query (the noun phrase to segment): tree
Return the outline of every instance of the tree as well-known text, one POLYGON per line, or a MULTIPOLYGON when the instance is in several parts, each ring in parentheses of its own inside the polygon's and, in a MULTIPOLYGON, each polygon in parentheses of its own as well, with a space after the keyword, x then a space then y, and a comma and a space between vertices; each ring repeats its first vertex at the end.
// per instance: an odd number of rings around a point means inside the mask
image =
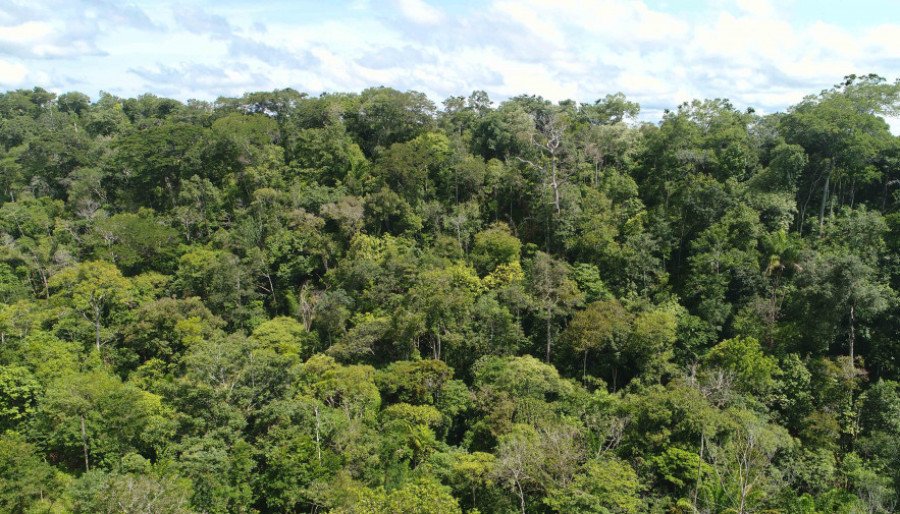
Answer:
POLYGON ((434 123, 435 105, 422 93, 411 91, 405 93, 386 87, 364 89, 357 97, 352 99, 351 106, 345 113, 348 132, 354 135, 366 155, 371 156, 379 149, 389 148, 391 144, 407 141, 428 130, 434 123))
POLYGON ((805 334, 812 350, 820 353, 835 343, 844 343, 851 360, 856 358, 856 343, 861 323, 871 320, 886 309, 892 302, 893 292, 880 278, 876 269, 854 254, 841 252, 813 253, 803 263, 804 271, 796 279, 796 292, 792 295, 790 308, 794 309, 798 320, 804 320, 805 334))
POLYGON ((495 465, 494 472, 496 479, 512 490, 518 499, 520 511, 524 514, 526 513, 526 492, 531 488, 540 484, 540 463, 543 457, 539 452, 538 434, 532 427, 525 425, 516 425, 511 432, 500 439, 497 452, 498 458, 495 465))
POLYGON ((152 512, 162 514, 188 514, 192 512, 189 506, 190 484, 175 477, 156 477, 144 474, 110 474, 99 471, 84 474, 77 484, 73 506, 73 512, 77 514, 97 513, 102 514, 115 514, 121 512, 152 512))
POLYGON ((292 318, 281 316, 266 321, 257 326, 251 335, 262 347, 272 349, 279 353, 298 356, 307 355, 315 348, 315 335, 309 333, 301 323, 292 318))
POLYGON ((586 379, 588 353, 592 350, 609 354, 613 357, 621 352, 623 341, 632 330, 632 317, 617 300, 605 300, 589 304, 583 311, 576 313, 564 332, 563 337, 568 340, 574 350, 578 352, 583 352, 582 375, 586 379))
POLYGON ((591 460, 586 463, 569 486, 552 491, 544 501, 553 511, 563 513, 572 512, 595 513, 599 514, 612 513, 639 513, 644 506, 640 498, 642 486, 635 471, 625 462, 613 457, 602 460, 591 460))
POLYGON ((750 338, 734 338, 722 342, 710 349, 704 360, 707 365, 719 367, 734 376, 737 387, 749 393, 757 395, 764 395, 774 387, 776 379, 780 371, 775 359, 763 353, 757 340, 750 338))
POLYGON ((465 324, 470 317, 476 297, 482 290, 482 282, 472 268, 461 265, 455 265, 440 269, 424 271, 410 292, 410 298, 417 311, 424 315, 424 323, 432 340, 432 358, 441 359, 444 354, 444 342, 462 335, 465 324))
POLYGON ((570 267, 564 262, 558 260, 543 252, 538 252, 532 260, 528 275, 529 291, 533 299, 532 308, 537 318, 545 322, 546 330, 546 341, 545 361, 550 362, 552 345, 554 337, 554 323, 558 318, 567 314, 571 308, 581 302, 582 294, 579 290, 576 283, 568 277, 570 267))
POLYGON ((14 430, 34 413, 38 398, 41 392, 41 386, 30 371, 26 368, 21 366, 0 366, 0 430, 14 430))
POLYGON ((385 514, 394 513, 423 514, 461 514, 461 510, 458 505, 456 499, 451 496, 447 488, 433 481, 421 480, 403 486, 387 493, 382 489, 373 490, 366 488, 359 489, 356 493, 353 503, 346 507, 340 507, 329 512, 332 514, 385 514))
POLYGON ((769 424, 757 414, 744 410, 737 410, 730 413, 729 430, 725 433, 723 441, 713 443, 708 452, 728 505, 740 514, 755 510, 755 506, 763 503, 773 486, 772 481, 778 472, 772 464, 778 453, 792 445, 792 440, 783 428, 769 424))
POLYGON ((48 284, 55 297, 69 306, 93 324, 96 350, 100 353, 102 342, 102 332, 104 319, 114 315, 119 311, 129 306, 134 294, 132 283, 124 277, 116 266, 102 261, 92 261, 79 264, 63 270, 52 277, 48 284))
POLYGON ((790 110, 788 115, 782 118, 781 127, 788 143, 794 143, 803 147, 811 159, 797 198, 800 207, 801 223, 811 201, 819 197, 819 226, 824 223, 826 211, 834 212, 835 205, 853 205, 858 188, 877 179, 879 173, 873 164, 876 156, 892 139, 887 125, 881 116, 895 112, 900 104, 900 84, 889 84, 882 78, 875 75, 860 77, 851 75, 841 84, 816 96, 810 96, 790 110))
POLYGON ((41 458, 38 448, 27 442, 25 438, 16 432, 8 431, 0 435, 0 507, 3 511, 17 514, 27 512, 41 500, 57 497, 60 485, 53 468, 41 458))
POLYGON ((174 427, 170 422, 168 408, 163 405, 161 397, 144 391, 102 370, 94 370, 86 373, 70 374, 56 380, 48 386, 30 429, 45 451, 53 455, 53 461, 70 469, 82 468, 87 472, 93 467, 112 464, 130 451, 150 456, 162 450, 174 427))
POLYGON ((173 265, 176 242, 176 231, 161 224, 155 217, 152 211, 144 210, 138 214, 124 213, 98 220, 94 226, 94 236, 96 240, 95 258, 113 263, 122 270, 131 271, 152 269, 162 271, 170 271, 173 265))
POLYGON ((516 424, 527 424, 538 427, 548 423, 564 413, 569 412, 582 400, 583 391, 570 380, 560 377, 557 369, 530 356, 516 357, 504 357, 486 356, 478 360, 472 368, 475 405, 484 415, 484 423, 493 437, 505 434, 516 424))
POLYGON ((508 226, 503 223, 495 223, 486 229, 475 234, 473 247, 470 256, 476 269, 483 274, 492 272, 500 265, 518 263, 520 258, 521 248, 521 241, 512 234, 508 226))

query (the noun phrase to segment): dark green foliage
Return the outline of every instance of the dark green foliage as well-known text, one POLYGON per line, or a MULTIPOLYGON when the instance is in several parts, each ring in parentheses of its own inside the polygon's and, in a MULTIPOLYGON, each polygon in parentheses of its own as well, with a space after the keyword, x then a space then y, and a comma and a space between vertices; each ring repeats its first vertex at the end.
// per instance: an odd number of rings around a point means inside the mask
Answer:
POLYGON ((900 85, 873 76, 854 77, 783 112, 763 117, 721 99, 692 101, 666 113, 659 124, 636 123, 639 106, 619 93, 585 104, 522 95, 494 105, 483 91, 447 99, 440 110, 423 93, 382 88, 314 97, 289 89, 187 104, 149 94, 127 100, 104 93, 95 101, 76 91, 57 96, 39 88, 0 93, 0 511, 16 513, 495 513, 890 513, 900 505, 900 313, 900 194, 900 143, 881 116, 899 111, 900 85))

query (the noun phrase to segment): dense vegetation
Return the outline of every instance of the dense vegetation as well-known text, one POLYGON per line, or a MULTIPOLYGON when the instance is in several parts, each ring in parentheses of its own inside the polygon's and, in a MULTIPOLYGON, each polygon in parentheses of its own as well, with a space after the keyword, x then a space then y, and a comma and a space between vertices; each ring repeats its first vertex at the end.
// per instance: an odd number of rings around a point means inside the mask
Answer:
POLYGON ((420 93, 381 88, 311 97, 289 89, 187 104, 150 95, 130 99, 18 89, 0 96, 0 511, 16 513, 495 513, 891 513, 900 499, 900 142, 881 116, 897 112, 900 83, 855 76, 778 114, 762 116, 719 99, 682 104, 656 124, 635 123, 639 107, 618 93, 589 104, 520 96, 494 106, 483 92, 447 99, 440 109, 420 93))

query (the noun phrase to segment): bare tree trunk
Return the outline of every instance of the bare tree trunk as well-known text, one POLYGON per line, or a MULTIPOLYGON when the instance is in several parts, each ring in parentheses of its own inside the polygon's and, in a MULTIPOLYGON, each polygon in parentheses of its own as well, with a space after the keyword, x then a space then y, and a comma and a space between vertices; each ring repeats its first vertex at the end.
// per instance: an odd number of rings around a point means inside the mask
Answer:
POLYGON ((701 432, 701 443, 698 462, 697 476, 692 496, 692 504, 694 512, 697 512, 697 502, 699 491, 700 484, 702 477, 702 470, 703 456, 705 448, 705 437, 701 432))
POLYGON ((94 307, 94 316, 95 334, 95 338, 96 348, 99 354, 101 350, 101 334, 100 313, 100 309, 99 305, 94 307))
POLYGON ((830 184, 831 166, 829 164, 823 189, 822 199, 820 207, 819 219, 820 231, 823 226, 826 204, 828 200, 828 196, 830 184))
POLYGON ((89 462, 89 454, 84 416, 82 414, 80 417, 80 422, 81 434, 83 446, 84 459, 85 467, 85 472, 90 471, 89 462))
POLYGON ((855 307, 852 303, 850 306, 850 317, 849 350, 849 354, 851 365, 855 366, 855 360, 854 362, 855 354, 855 307))
POLYGON ((320 434, 320 418, 318 405, 314 406, 314 411, 316 422, 315 430, 316 432, 316 438, 317 454, 319 465, 322 461, 321 447, 320 434))
POLYGON ((440 329, 435 331, 435 341, 433 345, 433 356, 435 360, 440 360, 442 348, 441 341, 440 329))
POLYGON ((554 203, 557 215, 561 213, 560 202, 559 185, 556 160, 555 155, 551 158, 552 176, 551 186, 554 192, 554 203))
POLYGON ((552 341, 551 329, 552 319, 550 308, 548 308, 547 311, 546 339, 546 362, 549 363, 550 362, 552 341))
POLYGON ((267 279, 269 284, 270 293, 272 298, 273 308, 276 304, 276 296, 274 284, 270 274, 268 271, 264 274, 267 279))
POLYGON ((517 479, 515 482, 517 489, 517 493, 520 501, 520 505, 521 513, 526 514, 524 492, 519 481, 517 479))
POLYGON ((42 266, 38 265, 38 272, 39 272, 44 290, 45 299, 49 299, 49 289, 48 278, 42 266))
POLYGON ((586 349, 584 353, 583 360, 583 382, 586 381, 586 366, 588 354, 588 350, 586 349))

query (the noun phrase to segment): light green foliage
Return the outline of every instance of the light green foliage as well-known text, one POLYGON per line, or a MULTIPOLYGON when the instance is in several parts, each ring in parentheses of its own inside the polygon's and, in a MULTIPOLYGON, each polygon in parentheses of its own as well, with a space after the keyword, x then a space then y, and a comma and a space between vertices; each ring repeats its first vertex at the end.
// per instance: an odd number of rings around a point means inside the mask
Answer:
POLYGON ((30 430, 40 439, 45 447, 55 453, 59 462, 72 469, 88 469, 99 464, 114 462, 130 451, 150 455, 163 449, 174 428, 170 418, 171 412, 162 402, 162 397, 141 390, 101 370, 64 376, 49 384, 30 430))
POLYGON ((547 505, 557 513, 578 512, 603 514, 608 513, 624 514, 641 512, 642 504, 639 495, 641 486, 636 473, 627 463, 617 459, 586 462, 583 472, 578 474, 573 482, 566 488, 554 491, 546 499, 547 505))
POLYGON ((274 350, 283 354, 300 356, 309 353, 309 347, 314 346, 313 339, 301 323, 292 318, 282 316, 265 321, 256 327, 251 335, 262 347, 274 350))
POLYGON ((420 481, 389 492, 382 490, 362 489, 356 494, 356 498, 352 505, 332 510, 330 514, 391 514, 395 513, 414 514, 462 514, 456 500, 449 493, 448 489, 432 481, 420 481))
POLYGON ((471 255, 474 265, 483 273, 489 273, 495 270, 499 265, 517 263, 520 257, 521 243, 518 238, 512 235, 507 224, 497 223, 475 235, 471 255))
POLYGON ((366 417, 374 415, 380 407, 381 401, 379 392, 375 382, 375 371, 373 367, 360 365, 342 366, 336 363, 332 358, 322 355, 315 355, 302 365, 301 372, 302 389, 331 407, 341 409, 349 418, 360 417, 366 417))
POLYGON ((126 309, 133 300, 134 292, 131 282, 123 276, 117 267, 103 261, 92 261, 70 267, 53 276, 48 285, 55 296, 93 324, 96 350, 100 351, 104 339, 103 328, 104 320, 126 309))
POLYGON ((484 412, 487 425, 495 435, 504 433, 510 430, 513 423, 524 423, 538 425, 553 418, 571 406, 570 402, 575 402, 578 398, 580 391, 573 381, 562 378, 554 367, 529 356, 523 357, 483 357, 473 367, 476 406, 484 412))
POLYGON ((0 430, 14 429, 34 412, 41 389, 40 384, 27 368, 19 366, 0 366, 0 430))
POLYGON ((775 359, 763 353, 758 341, 752 338, 734 338, 722 342, 712 348, 706 355, 704 360, 707 366, 721 368, 735 377, 735 386, 743 391, 754 394, 766 394, 774 385, 780 371, 775 359))
POLYGON ((175 477, 156 477, 146 474, 109 474, 101 472, 91 472, 82 476, 74 486, 73 501, 73 512, 77 514, 95 513, 100 514, 115 514, 121 512, 152 512, 162 514, 189 514, 194 511, 189 507, 190 483, 175 477))
POLYGON ((699 485, 700 481, 707 480, 713 472, 712 467, 701 459, 699 454, 673 446, 666 449, 662 454, 652 457, 650 462, 656 473, 682 495, 686 495, 693 487, 699 485))
POLYGON ((398 403, 390 406, 382 411, 382 419, 388 422, 395 421, 399 421, 415 425, 423 425, 433 428, 437 428, 442 424, 443 418, 440 412, 433 407, 426 405, 411 405, 402 403, 398 403))

